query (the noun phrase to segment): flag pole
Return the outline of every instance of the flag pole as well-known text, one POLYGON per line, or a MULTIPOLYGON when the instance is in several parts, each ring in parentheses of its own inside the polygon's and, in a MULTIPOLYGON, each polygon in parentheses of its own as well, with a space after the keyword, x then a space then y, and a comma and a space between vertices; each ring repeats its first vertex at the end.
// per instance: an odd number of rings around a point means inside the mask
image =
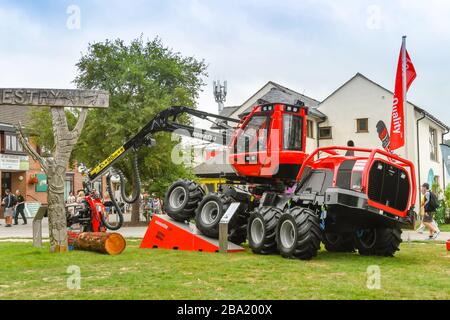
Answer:
POLYGON ((407 60, 406 53, 406 36, 402 36, 402 75, 403 101, 404 117, 403 121, 404 125, 404 133, 403 131, 404 138, 405 156, 408 160, 409 159, 408 140, 406 135, 408 131, 408 126, 407 128, 408 120, 407 122, 408 116, 407 118, 408 113, 407 100, 407 80, 406 73, 407 63, 406 58, 407 60))

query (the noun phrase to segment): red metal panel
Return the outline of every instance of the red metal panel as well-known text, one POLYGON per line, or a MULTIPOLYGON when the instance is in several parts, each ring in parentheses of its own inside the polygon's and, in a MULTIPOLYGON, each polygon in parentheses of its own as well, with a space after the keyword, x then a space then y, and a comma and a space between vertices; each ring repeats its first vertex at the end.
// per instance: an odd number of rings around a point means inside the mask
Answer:
MULTIPOLYGON (((186 251, 214 252, 218 252, 219 248, 218 244, 213 243, 207 240, 205 237, 192 233, 188 226, 184 227, 179 224, 168 219, 165 219, 161 216, 155 215, 152 220, 141 243, 140 248, 146 248, 148 249, 157 248, 186 251)), ((229 250, 229 252, 237 252, 245 250, 242 248, 238 249, 229 250)))

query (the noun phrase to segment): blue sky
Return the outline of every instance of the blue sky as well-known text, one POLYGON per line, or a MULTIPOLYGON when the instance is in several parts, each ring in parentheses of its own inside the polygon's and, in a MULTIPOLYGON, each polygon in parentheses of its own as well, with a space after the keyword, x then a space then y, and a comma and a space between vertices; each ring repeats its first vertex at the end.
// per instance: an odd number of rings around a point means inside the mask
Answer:
POLYGON ((212 94, 211 84, 214 79, 226 79, 229 83, 228 105, 239 105, 269 80, 274 81, 317 99, 321 100, 359 71, 389 89, 393 89, 396 64, 403 34, 408 35, 408 48, 419 76, 410 90, 409 99, 427 110, 449 125, 450 78, 450 1, 440 0, 368 1, 346 0, 338 1, 288 0, 280 1, 258 0, 167 0, 163 1, 151 0, 105 1, 101 0, 79 1, 20 1, 0 0, 0 87, 73 87, 72 81, 76 73, 75 64, 91 42, 119 37, 129 41, 143 34, 145 38, 161 37, 165 44, 182 53, 204 59, 209 65, 207 82, 198 104, 202 110, 216 111, 216 106, 212 94), (81 12, 80 29, 67 29, 68 9, 71 5, 77 6, 81 12))

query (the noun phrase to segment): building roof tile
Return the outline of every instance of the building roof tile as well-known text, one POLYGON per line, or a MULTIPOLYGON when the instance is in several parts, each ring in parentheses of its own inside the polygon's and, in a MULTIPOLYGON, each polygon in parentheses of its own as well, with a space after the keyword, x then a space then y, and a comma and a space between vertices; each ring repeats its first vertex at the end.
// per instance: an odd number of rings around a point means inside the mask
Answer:
POLYGON ((17 125, 20 121, 24 125, 28 124, 30 120, 30 112, 32 107, 28 106, 8 105, 0 106, 0 123, 12 125, 17 125))

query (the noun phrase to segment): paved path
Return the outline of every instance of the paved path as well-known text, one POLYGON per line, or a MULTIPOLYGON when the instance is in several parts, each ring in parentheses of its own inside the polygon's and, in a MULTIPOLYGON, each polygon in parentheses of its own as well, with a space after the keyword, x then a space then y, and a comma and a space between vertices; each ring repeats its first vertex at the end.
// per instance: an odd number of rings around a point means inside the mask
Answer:
MULTIPOLYGON (((14 226, 10 228, 6 228, 3 221, 1 221, 0 230, 0 239, 23 238, 32 238, 32 225, 30 221, 28 225, 22 225, 14 226)), ((117 232, 121 233, 124 237, 143 238, 148 227, 124 227, 117 232)), ((402 237, 404 241, 420 241, 424 240, 428 237, 428 233, 420 234, 414 231, 403 231, 402 237)), ((442 232, 436 240, 439 241, 445 241, 450 240, 450 232, 442 232)), ((48 221, 45 217, 42 228, 44 238, 48 237, 48 221)))
MULTIPOLYGON (((0 230, 0 239, 21 238, 32 238, 32 221, 29 221, 27 225, 22 225, 19 219, 19 225, 8 228, 5 227, 4 221, 1 221, 0 230)), ((124 227, 117 232, 121 233, 124 237, 130 237, 143 238, 148 227, 124 227)), ((47 238, 49 236, 48 231, 48 219, 44 217, 42 224, 42 233, 43 238, 47 238)))

